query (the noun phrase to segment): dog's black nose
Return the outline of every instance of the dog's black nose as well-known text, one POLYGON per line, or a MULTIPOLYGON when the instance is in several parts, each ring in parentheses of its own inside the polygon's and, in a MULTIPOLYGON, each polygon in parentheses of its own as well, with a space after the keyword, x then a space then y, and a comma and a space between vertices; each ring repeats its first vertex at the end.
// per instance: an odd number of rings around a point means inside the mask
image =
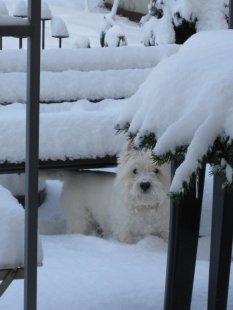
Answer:
POLYGON ((149 189, 151 185, 150 182, 142 182, 141 184, 140 182, 140 187, 143 191, 144 192, 145 192, 149 189))

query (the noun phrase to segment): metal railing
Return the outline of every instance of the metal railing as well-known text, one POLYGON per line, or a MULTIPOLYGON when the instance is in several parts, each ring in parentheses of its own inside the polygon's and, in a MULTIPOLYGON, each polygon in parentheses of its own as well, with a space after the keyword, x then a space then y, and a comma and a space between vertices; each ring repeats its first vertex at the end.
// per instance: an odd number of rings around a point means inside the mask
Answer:
POLYGON ((0 37, 9 36, 20 36, 28 38, 27 55, 27 97, 26 120, 26 163, 25 167, 26 175, 26 192, 25 215, 25 243, 24 286, 24 310, 36 310, 37 306, 37 225, 38 227, 37 220, 38 216, 37 212, 38 198, 38 164, 39 118, 39 98, 40 76, 40 30, 41 0, 28 0, 28 19, 25 24, 17 23, 17 18, 10 23, 0 19, 0 37))

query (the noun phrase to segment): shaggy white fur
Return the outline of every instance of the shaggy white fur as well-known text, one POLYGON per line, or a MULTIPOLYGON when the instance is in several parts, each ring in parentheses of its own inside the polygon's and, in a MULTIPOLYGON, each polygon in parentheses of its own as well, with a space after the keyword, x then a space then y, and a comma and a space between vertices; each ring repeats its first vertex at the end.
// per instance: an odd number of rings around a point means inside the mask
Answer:
POLYGON ((112 236, 120 241, 130 243, 134 242, 146 235, 158 235, 167 241, 168 235, 169 211, 169 199, 168 195, 170 183, 170 172, 169 165, 158 166, 151 160, 151 151, 137 151, 128 146, 120 156, 117 170, 117 174, 105 172, 63 172, 59 173, 64 183, 61 198, 61 203, 64 209, 67 222, 67 232, 71 233, 92 234, 94 230, 97 226, 104 236, 112 236))

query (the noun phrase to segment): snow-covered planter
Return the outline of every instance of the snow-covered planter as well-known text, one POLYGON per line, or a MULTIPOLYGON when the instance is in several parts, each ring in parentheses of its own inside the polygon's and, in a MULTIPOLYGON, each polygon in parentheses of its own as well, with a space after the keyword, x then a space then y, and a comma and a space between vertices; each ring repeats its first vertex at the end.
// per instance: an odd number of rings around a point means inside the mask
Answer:
POLYGON ((150 0, 148 7, 148 14, 142 18, 140 22, 144 36, 144 43, 146 46, 166 43, 182 43, 189 37, 196 32, 207 30, 227 29, 228 11, 228 5, 229 1, 225 0, 208 0, 204 1, 200 0, 191 0, 187 1, 181 0, 150 0))
POLYGON ((129 103, 123 111, 118 121, 118 129, 126 129, 128 133, 134 139, 136 147, 152 147, 155 159, 159 162, 165 162, 182 155, 186 158, 176 172, 170 190, 175 194, 182 193, 189 182, 191 176, 201 168, 203 162, 210 161, 215 169, 221 168, 224 172, 228 183, 232 183, 233 151, 233 73, 233 64, 232 60, 233 48, 233 30, 223 30, 219 31, 201 32, 193 36, 182 46, 178 52, 159 64, 152 72, 141 86, 136 94, 130 98, 129 103))

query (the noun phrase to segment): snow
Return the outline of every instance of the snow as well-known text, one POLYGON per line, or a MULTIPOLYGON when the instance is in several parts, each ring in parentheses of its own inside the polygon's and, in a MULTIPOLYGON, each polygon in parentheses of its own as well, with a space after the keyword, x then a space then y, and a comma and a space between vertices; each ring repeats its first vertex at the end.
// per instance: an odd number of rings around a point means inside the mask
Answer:
MULTIPOLYGON (((18 267, 22 267, 24 264, 24 209, 19 205, 17 201, 12 195, 9 191, 0 185, 0 193, 1 197, 0 204, 0 214, 1 212, 0 221, 0 268, 3 269, 18 267)), ((39 238, 38 245, 38 264, 41 264, 43 256, 42 253, 42 246, 39 238)))
MULTIPOLYGON (((58 201, 61 189, 61 183, 57 181, 47 181, 47 197, 45 202, 39 209, 39 229, 43 246, 44 258, 42 267, 38 268, 38 310, 67 309, 71 310, 80 309, 84 310, 93 309, 114 309, 118 310, 141 309, 154 309, 159 310, 163 308, 163 303, 166 268, 166 255, 167 245, 162 239, 155 237, 147 237, 132 245, 123 244, 110 239, 106 240, 93 236, 71 235, 64 235, 64 216, 58 201)), ((199 240, 199 247, 194 286, 192 310, 206 309, 208 277, 209 237, 204 237, 199 240)), ((18 310, 23 308, 23 281, 13 281, 13 283, 0 299, 0 308, 10 310, 18 310)), ((233 307, 233 296, 232 292, 233 282, 230 281, 228 309, 233 307)))
POLYGON ((127 45, 127 40, 123 31, 118 25, 114 25, 108 29, 105 36, 105 46, 110 47, 114 47, 123 46, 127 45))
POLYGON ((73 48, 88 48, 92 47, 90 45, 90 41, 88 37, 89 36, 79 35, 76 38, 76 39, 74 43, 73 48))
MULTIPOLYGON (((62 72, 49 72, 47 71, 41 72, 41 79, 40 100, 43 102, 56 102, 82 99, 86 98, 90 100, 98 100, 106 98, 116 99, 129 97, 134 94, 147 77, 151 70, 152 69, 125 69, 123 70, 92 71, 86 72, 70 70, 62 72), (64 80, 66 84, 64 88, 64 80), (125 80, 125 84, 121 82, 125 80)), ((13 73, 8 73, 0 74, 0 103, 25 102, 26 100, 26 73, 20 72, 13 73), (6 88, 10 91, 5 92, 6 88)))
POLYGON ((55 17, 53 17, 51 21, 51 33, 52 37, 60 37, 65 38, 69 37, 69 34, 66 26, 62 18, 61 18, 57 16, 55 17))
MULTIPOLYGON (((39 208, 39 230, 44 252, 43 266, 38 269, 38 310, 77 310, 104 309, 109 310, 154 309, 159 310, 163 308, 167 245, 160 238, 148 237, 132 245, 122 244, 110 239, 106 240, 93 236, 65 235, 65 220, 59 201, 62 184, 58 181, 51 181, 46 184, 47 192, 46 202, 39 208)), ((162 103, 152 116, 157 118, 166 125, 171 123, 164 116, 171 118, 175 121, 181 115, 190 115, 188 124, 195 130, 195 116, 201 122, 208 113, 207 108, 203 104, 193 115, 187 103, 199 95, 200 103, 202 94, 191 88, 196 69, 198 78, 204 76, 196 87, 202 89, 202 85, 206 85, 211 91, 207 99, 213 99, 216 93, 215 86, 210 84, 210 79, 204 79, 205 75, 201 70, 204 60, 198 65, 191 56, 195 53, 200 57, 199 47, 205 51, 208 44, 210 55, 210 77, 221 76, 218 67, 220 60, 223 65, 222 71, 228 67, 225 63, 232 52, 231 45, 232 35, 225 33, 202 34, 204 43, 196 37, 198 41, 198 49, 192 40, 180 49, 180 53, 163 60, 178 50, 177 46, 163 46, 152 48, 140 48, 133 46, 140 44, 140 31, 136 25, 120 17, 115 17, 124 29, 130 46, 116 49, 98 49, 99 39, 99 31, 98 27, 106 11, 96 8, 98 0, 88 1, 90 12, 84 12, 86 2, 82 0, 48 0, 52 13, 61 16, 67 24, 71 37, 64 42, 64 46, 69 47, 73 46, 73 38, 80 34, 86 34, 91 39, 91 46, 95 46, 94 58, 88 48, 72 52, 67 49, 42 51, 42 70, 57 72, 72 70, 87 71, 91 70, 136 69, 150 68, 161 62, 148 79, 152 77, 151 84, 152 89, 145 98, 152 107, 152 98, 156 98, 157 88, 163 85, 167 96, 159 94, 158 100, 163 99, 162 103), (167 74, 172 72, 161 69, 167 66, 173 68, 177 57, 180 61, 175 78, 167 74), (171 110, 171 102, 164 99, 172 93, 177 106, 175 110, 171 110), (192 65, 195 70, 183 77, 182 68, 192 65), (180 91, 179 82, 183 79, 188 82, 187 89, 180 91), (229 49, 229 55, 218 50, 220 45, 229 49), (190 52, 190 59, 185 59, 190 52)), ((123 122, 131 120, 135 112, 140 106, 145 104, 141 89, 149 90, 144 84, 132 100, 107 100, 101 103, 92 104, 84 100, 74 103, 64 103, 57 105, 41 105, 41 144, 40 157, 45 158, 59 158, 83 156, 118 152, 125 137, 116 135, 113 128, 117 121, 118 115, 124 110, 123 122)), ((0 259, 3 264, 22 264, 22 252, 23 210, 9 192, 1 187, 0 213, 0 259)), ((0 157, 3 161, 7 158, 13 161, 24 160, 25 104, 16 103, 0 108, 0 132, 5 134, 0 135, 0 157)), ((208 282, 208 261, 211 205, 212 193, 212 178, 208 177, 206 181, 204 200, 205 207, 202 214, 201 236, 207 236, 200 239, 199 250, 195 276, 192 310, 206 309, 208 282)), ((5 46, 12 48, 17 40, 13 38, 4 38, 3 42, 4 50, 0 52, 0 70, 2 74, 21 73, 26 71, 26 51, 5 50, 5 46)), ((10 310, 23 310, 23 281, 17 280, 12 283, 0 300, 0 308, 10 310)), ((233 284, 231 271, 228 306, 230 310, 233 306, 233 284)), ((225 123, 225 129, 233 133, 231 112, 225 123)), ((54 47, 58 45, 52 39, 48 40, 49 32, 46 30, 46 47, 54 47)), ((183 141, 189 141, 186 136, 193 130, 178 130, 183 135, 183 141)), ((14 0, 5 0, 10 10, 13 6, 14 0)), ((223 88, 224 99, 231 92, 223 88)), ((13 93, 7 85, 3 93, 13 93)), ((67 80, 72 72, 65 72, 67 80)), ((232 68, 229 62, 229 73, 232 68)), ((230 176, 231 170, 226 167, 230 176)), ((50 75, 51 81, 55 77, 50 75)), ((17 79, 23 79, 22 75, 17 79)))
MULTIPOLYGON (((158 64, 162 60, 174 53, 180 48, 176 45, 165 45, 167 46, 150 47, 146 48, 142 46, 128 46, 120 49, 110 48, 70 49, 66 48, 62 49, 50 49, 41 51, 41 70, 44 71, 61 72, 59 71, 73 70, 88 71, 92 70, 135 69, 150 68, 158 64)), ((26 72, 26 50, 3 50, 0 53, 0 73, 15 72, 26 72)))
POLYGON ((28 20, 20 18, 21 17, 15 17, 2 15, 0 19, 0 25, 15 25, 13 26, 22 25, 29 25, 28 20))
MULTIPOLYGON (((81 100, 78 102, 56 104, 48 104, 50 105, 41 104, 40 125, 40 144, 39 157, 42 161, 50 159, 55 160, 103 157, 107 155, 115 155, 119 152, 125 140, 124 135, 117 135, 114 129, 114 125, 121 109, 125 103, 123 99, 116 102, 113 100, 106 100, 96 104, 91 103, 86 100, 81 100)), ((1 146, 0 153, 0 162, 8 161, 13 163, 24 162, 25 158, 25 105, 16 103, 5 106, 0 106, 0 132, 5 133, 0 136, 0 142, 1 146)))
POLYGON ((0 0, 0 14, 2 19, 2 15, 4 15, 8 16, 9 14, 8 10, 4 2, 5 1, 0 0))
POLYGON ((227 8, 229 1, 223 0, 192 0, 188 1, 184 0, 158 0, 156 3, 156 7, 162 10, 163 14, 162 18, 157 18, 148 14, 148 15, 141 20, 144 37, 144 42, 146 46, 149 43, 154 45, 161 44, 175 43, 175 32, 173 23, 177 26, 181 25, 183 19, 191 23, 195 23, 196 32, 210 30, 227 29, 228 27, 226 17, 228 14, 228 8, 227 8))
POLYGON ((13 13, 13 15, 17 17, 17 16, 20 17, 27 17, 28 15, 28 11, 27 6, 24 0, 20 0, 16 2, 15 7, 13 13))
POLYGON ((142 137, 150 132, 155 134, 157 142, 153 152, 160 156, 170 151, 174 153, 177 147, 189 145, 185 160, 177 170, 170 189, 173 193, 182 191, 182 183, 189 180, 190 175, 199 167, 199 162, 211 146, 217 137, 226 135, 232 137, 232 101, 233 65, 231 58, 233 51, 233 30, 219 30, 219 31, 201 32, 193 36, 180 48, 178 52, 160 63, 153 70, 146 80, 140 87, 137 93, 128 100, 132 103, 127 105, 119 120, 120 125, 130 122, 129 132, 136 133, 136 144, 140 143, 142 137))
POLYGON ((49 5, 48 6, 47 2, 43 1, 41 3, 41 20, 50 20, 52 19, 52 15, 49 5))
MULTIPOLYGON (((15 196, 24 195, 25 191, 25 176, 22 172, 21 174, 0 174, 0 185, 7 189, 15 196)), ((45 182, 41 180, 39 180, 38 188, 39 190, 40 191, 45 188, 45 182)))

